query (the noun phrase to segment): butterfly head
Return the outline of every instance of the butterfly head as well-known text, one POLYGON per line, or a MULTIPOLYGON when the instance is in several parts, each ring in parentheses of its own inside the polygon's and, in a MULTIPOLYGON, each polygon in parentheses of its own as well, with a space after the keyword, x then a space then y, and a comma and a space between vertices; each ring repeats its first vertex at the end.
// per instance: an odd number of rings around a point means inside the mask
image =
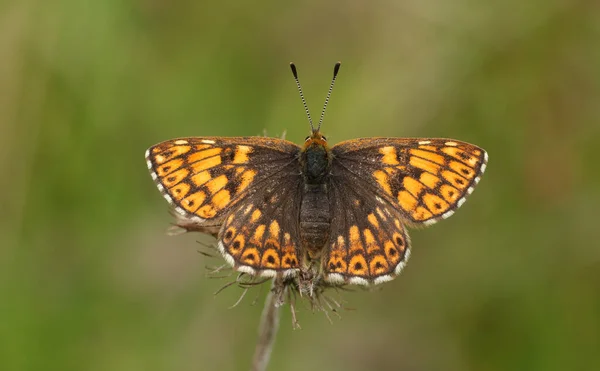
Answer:
POLYGON ((304 148, 306 149, 310 147, 317 146, 327 147, 327 138, 319 131, 313 131, 312 134, 306 137, 305 140, 304 148))

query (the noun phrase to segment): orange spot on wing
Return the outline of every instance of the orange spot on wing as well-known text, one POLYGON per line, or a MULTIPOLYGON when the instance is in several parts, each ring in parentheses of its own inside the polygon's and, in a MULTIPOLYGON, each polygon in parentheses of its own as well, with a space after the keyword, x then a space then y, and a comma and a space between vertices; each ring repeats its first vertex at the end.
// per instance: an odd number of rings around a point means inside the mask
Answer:
POLYGON ((207 144, 199 144, 194 146, 195 150, 200 151, 211 147, 211 145, 207 144))
POLYGON ((418 197, 421 192, 424 188, 424 185, 410 176, 406 176, 403 180, 403 185, 405 189, 415 197, 418 197))
POLYGON ((280 260, 279 255, 278 255, 276 250, 272 248, 265 250, 262 257, 260 266, 265 268, 276 269, 280 268, 280 260))
POLYGON ((421 145, 417 148, 424 150, 435 152, 436 152, 438 148, 434 146, 428 145, 421 145))
POLYGON ((393 264, 396 264, 400 259, 400 251, 393 242, 388 240, 384 244, 384 250, 387 260, 393 264))
POLYGON ((216 156, 220 154, 222 150, 221 148, 212 148, 205 150, 201 151, 190 154, 187 158, 188 163, 194 163, 201 160, 216 156))
POLYGON ((379 224, 376 216, 372 213, 367 216, 368 221, 375 227, 378 228, 379 226, 379 224))
POLYGON ((213 157, 207 158, 203 160, 198 161, 190 165, 190 166, 196 174, 197 173, 202 172, 200 171, 206 170, 221 164, 221 157, 219 156, 215 156, 213 157))
POLYGON ((454 186, 459 189, 465 189, 468 185, 468 181, 464 178, 456 173, 455 172, 446 170, 442 172, 442 177, 447 181, 454 186))
POLYGON ((260 217, 262 214, 260 210, 256 209, 252 212, 251 219, 250 219, 252 223, 256 222, 260 217))
POLYGON ((433 215, 430 211, 425 208, 426 207, 419 206, 413 211, 412 215, 415 220, 420 221, 426 220, 431 218, 433 215))
POLYGON ((211 174, 207 171, 201 171, 191 177, 192 182, 198 187, 204 184, 211 179, 211 174))
POLYGON ((403 209, 408 211, 413 210, 417 206, 418 202, 418 200, 407 191, 400 191, 398 194, 398 200, 400 205, 403 209))
POLYGON ((348 273, 355 276, 368 276, 368 266, 365 257, 360 254, 358 255, 354 255, 350 260, 348 267, 348 273))
POLYGON ((427 207, 432 213, 437 215, 443 213, 449 208, 449 204, 444 200, 436 195, 429 193, 427 193, 422 196, 423 201, 427 207))
POLYGON ((161 164, 166 162, 174 158, 184 154, 188 152, 191 148, 190 146, 174 146, 168 149, 168 150, 156 155, 154 158, 155 163, 157 164, 161 164))
POLYGON ((468 179, 472 179, 475 175, 475 171, 471 168, 462 163, 455 161, 451 161, 449 165, 451 169, 458 173, 462 176, 468 179))
POLYGON ((376 276, 388 273, 389 271, 389 267, 387 261, 383 255, 379 254, 372 257, 369 263, 369 268, 371 276, 376 276))
POLYGON ((418 168, 425 171, 436 174, 439 172, 440 166, 440 165, 422 158, 414 156, 410 156, 410 165, 418 168))
POLYGON ((269 230, 270 236, 277 240, 278 239, 279 239, 280 228, 278 222, 275 220, 273 220, 270 225, 269 228, 269 230))
POLYGON ((447 202, 452 203, 456 202, 461 194, 457 189, 449 185, 445 184, 443 184, 440 188, 440 192, 444 198, 447 202))
POLYGON ((222 190, 216 193, 212 198, 212 204, 218 209, 224 209, 230 202, 230 193, 228 190, 222 189, 222 190))
POLYGON ((237 233, 237 229, 234 227, 229 227, 223 235, 223 243, 225 244, 229 244, 237 233))
POLYGON ((182 158, 177 158, 162 165, 157 168, 157 172, 158 176, 163 177, 169 174, 178 169, 182 166, 183 162, 182 158))
POLYGON ((478 158, 471 155, 470 153, 466 152, 460 148, 454 147, 445 147, 440 150, 450 156, 466 164, 471 166, 475 166, 478 162, 478 158))
POLYGON ((347 271, 347 264, 345 260, 338 254, 334 254, 332 253, 329 258, 326 265, 326 271, 327 271, 331 273, 341 273, 345 274, 347 271))
POLYGON ((377 243, 372 232, 368 229, 366 229, 362 232, 364 237, 367 250, 367 254, 370 254, 376 251, 380 250, 380 248, 377 243))
POLYGON ((359 240, 360 238, 359 234, 359 230, 357 226, 356 225, 352 225, 354 226, 351 226, 349 232, 351 244, 359 240))
POLYGON ((185 177, 186 178, 189 173, 189 171, 185 168, 183 168, 173 172, 167 176, 161 179, 165 187, 170 188, 182 181, 185 177))
POLYGON ((237 192, 241 192, 246 189, 253 180, 256 174, 256 171, 252 170, 247 170, 241 175, 241 179, 237 188, 237 192))
POLYGON ((411 149, 410 152, 411 155, 420 157, 421 158, 425 159, 438 164, 443 165, 445 162, 444 158, 442 155, 434 153, 427 151, 416 149, 411 149))
POLYGON ((440 184, 441 180, 439 177, 438 177, 432 174, 425 172, 423 172, 419 178, 420 182, 424 184, 428 187, 432 189, 436 187, 439 182, 440 184))
POLYGON ((260 259, 260 255, 259 250, 253 247, 247 247, 242 254, 241 261, 244 264, 256 267, 257 266, 259 265, 260 259))
POLYGON ((392 239, 396 246, 403 250, 405 243, 404 239, 400 233, 396 232, 394 233, 393 234, 392 239))
POLYGON ((240 146, 237 146, 234 153, 234 157, 232 163, 237 164, 244 164, 248 162, 249 160, 248 154, 252 151, 252 147, 242 145, 238 145, 240 146))
POLYGON ((378 170, 374 172, 373 171, 373 175, 380 186, 383 188, 386 193, 391 195, 392 193, 389 182, 389 176, 384 171, 378 170))
POLYGON ((202 218, 208 219, 213 217, 216 215, 217 211, 212 205, 206 205, 202 207, 195 213, 202 218))
POLYGON ((476 156, 478 157, 480 156, 482 152, 480 150, 476 149, 472 149, 471 152, 472 153, 476 156))
POLYGON ((256 228, 253 236, 250 241, 254 244, 257 245, 261 245, 262 243, 262 238, 266 228, 267 227, 263 224, 262 224, 257 227, 256 228))
POLYGON ((242 234, 238 234, 235 238, 233 242, 229 247, 228 245, 228 251, 234 256, 238 256, 245 246, 245 239, 243 235, 242 234))
POLYGON ((189 212, 192 213, 196 211, 203 203, 206 197, 205 193, 201 191, 198 191, 184 198, 181 202, 181 206, 189 212))
POLYGON ((397 156, 396 148, 392 146, 387 146, 379 149, 379 151, 383 156, 381 161, 385 164, 388 165, 398 165, 399 163, 397 156))
POLYGON ((296 268, 298 267, 298 260, 296 255, 294 250, 294 252, 286 252, 283 256, 282 260, 281 261, 281 267, 285 269, 296 268))
POLYGON ((376 243, 375 240, 374 236, 370 230, 369 229, 365 229, 364 231, 363 229, 363 235, 365 239, 365 242, 368 246, 376 243))
POLYGON ((355 225, 350 227, 349 234, 349 252, 351 253, 355 251, 364 251, 360 237, 360 233, 358 228, 359 227, 355 225))
POLYGON ((213 179, 206 183, 206 187, 209 191, 212 194, 216 194, 215 193, 223 188, 227 184, 228 180, 226 175, 221 175, 216 178, 213 179))
POLYGON ((177 200, 181 200, 182 198, 186 196, 190 189, 190 185, 184 182, 182 182, 173 187, 169 190, 171 195, 177 200))

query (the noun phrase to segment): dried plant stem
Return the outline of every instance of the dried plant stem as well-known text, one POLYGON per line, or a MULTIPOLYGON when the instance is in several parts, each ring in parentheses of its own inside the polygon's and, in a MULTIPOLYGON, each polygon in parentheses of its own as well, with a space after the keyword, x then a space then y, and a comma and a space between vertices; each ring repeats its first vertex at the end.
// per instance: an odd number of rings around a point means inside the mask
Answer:
POLYGON ((252 363, 251 371, 265 371, 268 365, 275 340, 276 335, 279 327, 279 323, 281 300, 284 288, 280 280, 274 278, 272 287, 267 296, 261 317, 261 321, 259 327, 257 343, 252 363))

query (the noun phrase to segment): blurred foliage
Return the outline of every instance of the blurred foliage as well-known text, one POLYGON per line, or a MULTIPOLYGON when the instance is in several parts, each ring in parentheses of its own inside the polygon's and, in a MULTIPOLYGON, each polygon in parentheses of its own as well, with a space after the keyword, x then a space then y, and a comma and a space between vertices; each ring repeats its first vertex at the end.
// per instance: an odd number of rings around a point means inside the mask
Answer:
POLYGON ((167 237, 164 233, 172 218, 150 178, 143 157, 144 149, 157 142, 179 136, 279 134, 287 129, 287 138, 300 143, 309 130, 287 63, 296 62, 313 115, 318 115, 335 60, 344 61, 323 128, 332 143, 360 136, 451 137, 478 144, 490 153, 489 168, 477 190, 458 214, 428 230, 412 230, 413 257, 401 277, 374 290, 342 293, 349 309, 330 326, 323 314, 300 307, 301 331, 293 331, 286 307, 270 370, 600 370, 600 248, 597 221, 600 204, 600 102, 600 8, 595 1, 574 0, 489 1, 263 2, 15 0, 0 3, 0 208, 0 370, 237 370, 249 367, 265 289, 252 291, 237 309, 227 310, 241 292, 233 287, 213 298, 213 293, 228 280, 207 279, 205 266, 222 264, 195 252, 211 240, 198 235, 167 237))

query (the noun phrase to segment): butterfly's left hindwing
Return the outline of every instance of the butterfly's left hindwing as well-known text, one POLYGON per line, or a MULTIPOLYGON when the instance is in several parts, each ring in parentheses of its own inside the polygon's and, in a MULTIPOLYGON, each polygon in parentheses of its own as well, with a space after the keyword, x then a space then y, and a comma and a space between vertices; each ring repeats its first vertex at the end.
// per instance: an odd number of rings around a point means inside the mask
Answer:
POLYGON ((369 191, 370 197, 383 199, 395 207, 405 221, 413 225, 430 225, 453 214, 455 210, 463 204, 478 182, 486 167, 488 154, 482 149, 474 145, 450 139, 386 138, 365 138, 346 141, 338 144, 332 148, 332 178, 354 183, 369 191))
POLYGON ((238 271, 254 275, 271 277, 281 272, 284 276, 292 274, 298 270, 300 266, 301 247, 299 241, 298 218, 302 185, 300 173, 291 171, 298 166, 291 165, 282 174, 266 179, 254 193, 238 204, 226 218, 222 226, 218 243, 218 248, 230 264, 238 271))
POLYGON ((175 139, 160 143, 148 149, 146 159, 152 178, 163 195, 181 217, 200 224, 215 225, 238 203, 254 192, 256 185, 267 179, 280 176, 283 168, 296 162, 300 148, 293 143, 280 139, 260 137, 194 137, 175 139))

